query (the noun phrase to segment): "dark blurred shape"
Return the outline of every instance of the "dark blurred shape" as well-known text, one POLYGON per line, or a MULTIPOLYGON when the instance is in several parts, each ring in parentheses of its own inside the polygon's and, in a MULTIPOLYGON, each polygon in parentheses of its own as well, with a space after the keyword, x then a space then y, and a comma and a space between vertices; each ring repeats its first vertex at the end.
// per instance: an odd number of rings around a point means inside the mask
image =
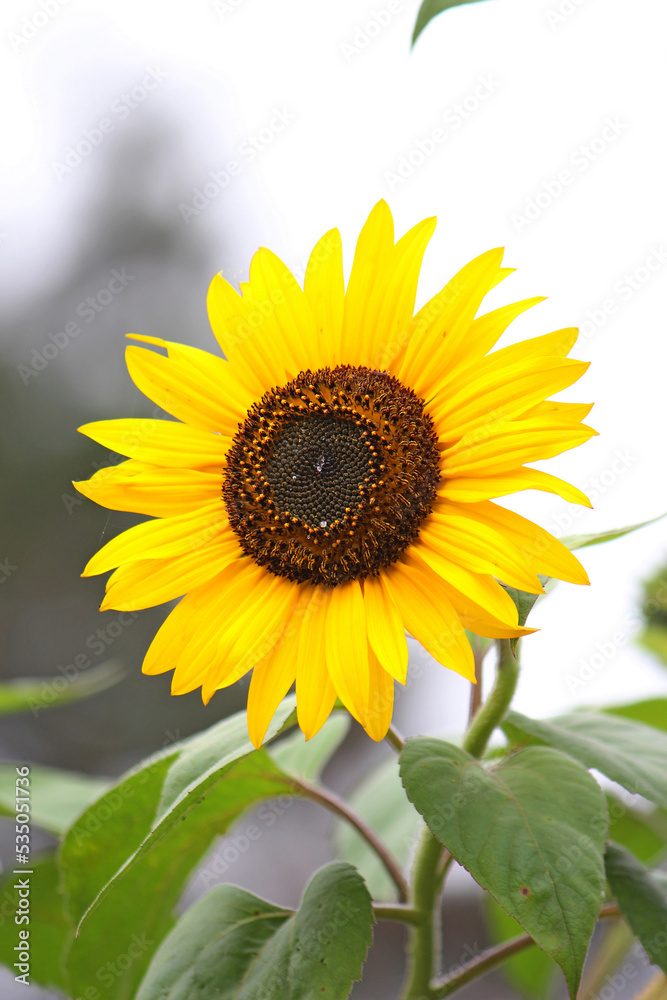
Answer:
POLYGON ((183 163, 184 139, 171 123, 140 116, 115 145, 99 149, 98 190, 82 217, 73 219, 62 239, 78 241, 70 271, 59 286, 40 293, 24 312, 1 325, 0 337, 14 363, 0 366, 0 443, 2 539, 0 543, 0 641, 2 678, 60 676, 68 681, 111 657, 123 664, 127 676, 118 686, 79 703, 53 709, 43 708, 3 720, 0 754, 80 770, 117 773, 141 756, 207 725, 239 708, 245 692, 235 690, 219 696, 205 710, 197 693, 173 699, 169 693, 170 675, 146 679, 140 671, 143 653, 167 612, 166 607, 128 614, 97 611, 103 591, 102 579, 79 579, 85 563, 100 544, 138 520, 136 516, 103 510, 78 495, 70 484, 119 459, 76 433, 79 424, 102 418, 154 414, 155 407, 133 387, 123 361, 126 331, 213 346, 205 311, 205 293, 211 276, 221 265, 222 245, 211 246, 200 227, 186 227, 177 209, 180 198, 197 180, 183 163))

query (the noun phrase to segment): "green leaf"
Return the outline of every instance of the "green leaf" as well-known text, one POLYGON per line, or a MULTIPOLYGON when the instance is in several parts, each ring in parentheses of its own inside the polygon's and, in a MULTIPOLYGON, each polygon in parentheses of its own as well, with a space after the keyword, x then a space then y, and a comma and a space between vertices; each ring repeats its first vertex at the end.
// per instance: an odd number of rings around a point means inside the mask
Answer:
POLYGON ((638 644, 659 658, 663 664, 667 664, 667 628, 662 624, 656 624, 650 623, 639 637, 638 644))
POLYGON ((642 863, 654 862, 664 853, 667 842, 667 813, 657 808, 649 813, 641 813, 629 808, 620 800, 608 794, 607 798, 610 821, 609 838, 629 849, 642 863))
POLYGON ((611 842, 607 847, 605 858, 606 873, 613 894, 632 931, 638 938, 651 962, 667 973, 667 891, 631 853, 611 842))
POLYGON ((436 837, 469 872, 563 969, 572 998, 576 993, 589 941, 600 909, 604 887, 603 853, 608 824, 604 794, 587 770, 570 757, 548 748, 531 748, 517 752, 490 771, 460 748, 433 738, 409 739, 401 756, 401 775, 408 795, 436 837))
MULTIPOLYGON (((396 757, 392 756, 360 783, 349 800, 351 806, 374 830, 403 867, 407 865, 409 854, 416 841, 422 824, 419 816, 410 802, 401 783, 396 757)), ((339 856, 357 867, 363 876, 374 899, 383 901, 396 899, 396 888, 378 857, 361 835, 347 823, 339 823, 336 830, 336 845, 339 856)))
POLYGON ((62 675, 51 677, 19 678, 0 683, 0 715, 30 711, 36 716, 40 710, 65 704, 83 699, 101 692, 119 682, 124 677, 124 669, 117 661, 109 661, 79 672, 74 678, 70 679, 62 675))
MULTIPOLYGON (((68 964, 74 993, 83 993, 90 982, 101 981, 103 999, 132 997, 156 948, 174 924, 173 910, 191 873, 217 836, 226 832, 244 811, 260 800, 293 793, 291 779, 277 768, 264 748, 256 752, 247 738, 246 712, 240 712, 191 739, 168 749, 134 772, 89 808, 66 835, 62 850, 62 868, 73 919, 79 923, 79 933, 71 948, 68 964)), ((294 716, 294 698, 287 698, 279 708, 268 732, 269 740, 294 716)))
POLYGON ((32 875, 9 875, 0 884, 0 897, 3 901, 0 927, 4 923, 7 915, 11 914, 11 932, 5 930, 0 936, 0 963, 10 969, 15 976, 22 972, 14 968, 14 962, 19 961, 15 946, 20 944, 19 931, 28 929, 29 933, 30 970, 29 982, 48 988, 56 989, 68 994, 69 990, 64 964, 64 955, 74 929, 64 910, 62 897, 58 887, 58 872, 54 856, 50 854, 31 858, 32 875), (19 901, 17 881, 29 879, 30 899, 30 924, 14 924, 13 915, 17 910, 19 901))
POLYGON ((577 535, 562 537, 558 540, 567 547, 572 550, 599 544, 619 538, 646 526, 653 524, 662 519, 665 515, 663 514, 649 520, 618 529, 614 529, 598 533, 577 535))
POLYGON ((287 996, 300 1000, 346 1000, 354 981, 359 980, 366 953, 372 939, 373 914, 370 896, 359 874, 349 865, 334 862, 315 874, 307 887, 300 908, 294 915, 234 886, 218 886, 189 910, 159 949, 135 1000, 189 1000, 196 995, 199 1000, 284 1000, 287 996))
POLYGON ((612 706, 603 710, 604 712, 630 719, 667 732, 667 698, 653 698, 625 705, 612 706))
POLYGON ((431 20, 439 14, 451 8, 472 2, 476 2, 476 0, 423 0, 422 4, 419 10, 413 33, 412 41, 412 45, 414 45, 418 37, 431 20))
MULTIPOLYGON (((110 780, 31 764, 30 771, 30 813, 34 824, 56 835, 64 833, 78 815, 109 786, 110 780)), ((0 816, 15 816, 16 766, 4 764, 0 766, 0 816)))
POLYGON ((653 728, 634 721, 606 713, 589 711, 575 712, 549 720, 534 720, 510 710, 502 727, 513 740, 519 733, 569 754, 588 768, 595 768, 633 793, 642 795, 667 809, 667 736, 653 728))
POLYGON ((280 769, 308 781, 315 781, 347 735, 351 721, 350 716, 346 712, 332 714, 321 730, 307 742, 303 733, 299 730, 272 746, 269 751, 271 757, 280 769))
MULTIPOLYGON (((554 979, 557 967, 553 960, 543 951, 536 947, 529 947, 505 961, 502 966, 502 971, 509 981, 513 985, 525 996, 535 1000, 549 1000, 553 992, 554 979)), ((486 895, 486 914, 493 944, 503 943, 523 933, 523 928, 497 904, 491 896, 486 895)))

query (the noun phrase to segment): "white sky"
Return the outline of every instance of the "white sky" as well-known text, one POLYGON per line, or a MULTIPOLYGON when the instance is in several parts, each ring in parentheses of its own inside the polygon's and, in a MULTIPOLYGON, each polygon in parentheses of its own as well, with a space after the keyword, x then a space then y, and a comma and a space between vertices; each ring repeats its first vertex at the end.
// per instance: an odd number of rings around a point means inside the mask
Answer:
MULTIPOLYGON (((66 233, 97 179, 96 149, 68 174, 54 168, 83 137, 109 118, 113 128, 100 141, 112 144, 134 118, 119 107, 150 70, 158 82, 141 103, 147 108, 172 110, 183 122, 190 140, 182 155, 196 164, 202 187, 234 158, 242 164, 223 198, 217 197, 189 223, 204 235, 232 227, 236 235, 233 273, 241 278, 257 245, 268 245, 298 269, 318 236, 335 224, 342 229, 349 262, 357 231, 377 198, 387 197, 401 232, 427 214, 440 218, 423 270, 422 300, 470 258, 493 246, 506 245, 506 262, 519 270, 489 296, 488 307, 539 293, 551 298, 515 323, 508 340, 587 322, 576 356, 594 362, 588 375, 563 398, 597 402, 591 420, 601 437, 544 466, 586 490, 599 477, 605 485, 593 511, 576 515, 559 499, 526 493, 515 506, 557 533, 594 531, 640 521, 667 510, 665 421, 667 262, 664 6, 645 0, 490 0, 445 13, 429 26, 412 53, 408 45, 418 3, 389 1, 237 0, 175 4, 131 0, 16 0, 2 5, 0 35, 2 221, 0 290, 10 301, 56 279, 72 253, 66 233), (438 127, 444 137, 404 181, 395 178, 402 157, 410 158, 438 127), (251 162, 247 143, 254 134, 267 141, 251 162), (532 220, 525 221, 527 203, 540 195, 532 220)), ((551 714, 574 702, 622 701, 667 691, 667 673, 630 644, 614 650, 594 678, 572 694, 566 678, 628 624, 639 579, 667 559, 667 521, 627 539, 581 553, 594 585, 587 589, 562 584, 533 615, 542 632, 524 642, 525 670, 516 707, 536 715, 551 714)), ((432 686, 418 699, 403 700, 402 723, 409 732, 460 723, 468 685, 432 666, 432 686)))

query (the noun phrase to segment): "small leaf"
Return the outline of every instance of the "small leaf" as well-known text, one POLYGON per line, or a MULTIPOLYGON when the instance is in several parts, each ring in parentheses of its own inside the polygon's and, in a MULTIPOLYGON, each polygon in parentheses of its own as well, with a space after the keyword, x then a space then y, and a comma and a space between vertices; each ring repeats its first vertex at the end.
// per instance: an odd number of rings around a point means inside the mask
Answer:
MULTIPOLYGON (((420 818, 407 796, 401 782, 396 759, 392 756, 373 771, 355 790, 349 800, 351 806, 373 829, 402 866, 406 868, 411 849, 415 844, 422 824, 420 818)), ((396 887, 388 875, 383 864, 364 838, 346 822, 337 825, 336 837, 337 851, 340 857, 356 866, 363 876, 374 899, 383 901, 396 899, 396 887)))
MULTIPOLYGON (((535 604, 553 588, 548 585, 556 583, 550 578, 538 573, 538 578, 545 590, 545 594, 534 594, 522 591, 504 584, 502 585, 514 602, 518 613, 518 622, 519 626, 524 626, 531 611, 535 604)), ((519 639, 515 638, 511 640, 512 650, 515 650, 519 639)))
POLYGON ((558 540, 568 548, 572 550, 599 544, 619 538, 646 526, 653 524, 667 516, 663 514, 649 520, 618 529, 614 529, 598 533, 577 535, 562 537, 558 540))
MULTIPOLYGON (((79 814, 109 786, 110 780, 82 774, 33 765, 30 769, 30 812, 34 824, 56 835, 63 834, 79 814)), ((14 816, 15 810, 16 766, 3 764, 0 768, 0 815, 14 816)))
POLYGON ((14 947, 20 943, 19 931, 29 930, 29 982, 46 988, 55 989, 69 995, 69 988, 64 965, 64 956, 67 945, 73 934, 73 927, 65 912, 62 895, 59 890, 59 875, 54 856, 49 854, 31 858, 31 875, 9 875, 0 884, 0 897, 3 901, 3 915, 12 914, 12 933, 3 932, 0 936, 0 963, 9 968, 14 976, 22 971, 14 968, 14 963, 20 959, 14 947), (13 914, 17 912, 19 901, 16 882, 21 879, 29 880, 30 898, 30 924, 13 924, 13 914))
POLYGON ((309 781, 316 780, 347 735, 352 720, 346 712, 332 714, 321 730, 307 742, 300 730, 271 746, 269 754, 281 770, 309 781))
POLYGON ((90 697, 105 690, 119 682, 124 677, 124 670, 118 662, 110 661, 81 671, 72 680, 61 675, 52 677, 17 678, 0 684, 0 715, 30 711, 36 716, 40 710, 70 703, 90 697))
POLYGON ((233 886, 220 886, 196 903, 177 925, 156 954, 135 1000, 190 1000, 196 994, 198 1000, 281 1000, 288 996, 305 1000, 346 1000, 354 981, 359 980, 366 953, 372 939, 373 914, 370 896, 360 875, 349 865, 334 862, 315 874, 307 887, 300 908, 294 915, 233 886))
POLYGON ((632 931, 638 938, 651 962, 657 965, 667 974, 667 893, 664 886, 628 851, 614 843, 609 843, 606 850, 605 861, 607 877, 613 894, 632 931))
POLYGON ((448 9, 465 4, 465 3, 476 2, 476 0, 423 0, 422 4, 419 10, 412 38, 412 45, 414 45, 418 37, 431 20, 439 14, 448 9))
POLYGON ((633 793, 642 795, 667 809, 667 736, 652 727, 607 713, 588 711, 575 712, 549 720, 534 720, 510 710, 502 727, 511 739, 516 740, 523 735, 569 754, 588 768, 595 768, 633 793))
MULTIPOLYGON (((511 957, 502 964, 502 972, 508 980, 513 985, 525 996, 533 1000, 549 1000, 554 991, 554 980, 557 969, 555 962, 543 951, 535 946, 531 946, 511 957)), ((486 914, 493 944, 503 943, 523 933, 523 928, 497 904, 493 898, 487 894, 485 902, 486 914)))
POLYGON ((409 739, 401 756, 401 774, 407 794, 440 842, 560 966, 565 975, 572 998, 576 995, 588 944, 599 913, 604 887, 603 851, 608 827, 605 798, 589 772, 566 754, 542 747, 521 750, 490 771, 458 747, 430 738, 409 739))

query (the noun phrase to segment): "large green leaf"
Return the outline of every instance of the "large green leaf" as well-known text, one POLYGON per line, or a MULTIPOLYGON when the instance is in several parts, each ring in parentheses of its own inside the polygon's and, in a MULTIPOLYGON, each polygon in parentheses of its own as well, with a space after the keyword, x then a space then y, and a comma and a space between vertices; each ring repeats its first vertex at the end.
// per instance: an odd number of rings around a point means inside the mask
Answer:
MULTIPOLYGON (((422 822, 408 798, 401 782, 396 758, 392 756, 360 783, 349 800, 351 806, 373 829, 402 866, 407 865, 409 854, 416 841, 422 822)), ((376 853, 370 848, 366 840, 349 824, 339 823, 336 832, 336 845, 339 856, 357 867, 363 876, 374 899, 379 900, 394 900, 396 896, 396 887, 376 853)))
POLYGON ((610 843, 607 847, 605 858, 606 873, 613 894, 633 933, 637 936, 650 960, 667 973, 667 897, 664 884, 655 879, 647 869, 628 851, 616 844, 610 843))
MULTIPOLYGON (((31 764, 30 771, 30 810, 33 823, 56 835, 62 834, 89 803, 98 798, 109 785, 110 780, 31 764)), ((13 816, 15 812, 15 796, 16 766, 2 764, 0 768, 0 816, 13 816)))
POLYGON ((607 713, 630 719, 661 730, 667 731, 667 698, 654 698, 628 704, 612 706, 603 710, 607 713))
MULTIPOLYGON (((264 748, 256 752, 248 740, 245 712, 241 712, 191 739, 169 749, 126 778, 91 806, 66 835, 62 850, 62 869, 73 918, 79 925, 79 933, 70 950, 68 966, 74 991, 81 993, 94 980, 102 998, 120 1000, 132 997, 156 948, 173 924, 173 910, 188 878, 217 835, 224 834, 240 815, 257 801, 293 792, 292 780, 277 768, 264 748)), ((267 737, 274 737, 293 715, 294 699, 290 697, 279 707, 267 737)))
POLYGON ((647 813, 636 811, 628 807, 618 798, 608 795, 607 797, 610 820, 609 838, 629 849, 642 863, 656 862, 664 854, 667 843, 667 813, 659 808, 647 813))
POLYGON ((602 712, 585 711, 575 712, 549 720, 534 720, 510 710, 502 727, 511 739, 519 741, 524 737, 556 748, 574 757, 588 768, 595 768, 633 793, 642 795, 667 809, 667 736, 654 728, 632 720, 602 712))
POLYGON ((71 679, 65 676, 21 678, 3 682, 0 686, 0 715, 30 711, 36 714, 43 709, 65 704, 92 696, 114 685, 124 677, 124 670, 117 661, 109 661, 78 672, 71 679))
POLYGON ((607 812, 603 793, 588 771, 570 757, 549 748, 530 748, 514 754, 490 771, 460 748, 439 740, 422 738, 409 740, 401 756, 401 774, 408 796, 442 844, 563 969, 571 995, 575 996, 589 942, 602 901, 604 886, 603 853, 607 830, 607 812))
MULTIPOLYGON (((554 961, 543 951, 536 947, 529 947, 506 960, 502 966, 502 972, 513 985, 525 996, 534 1000, 548 1000, 554 992, 553 988, 557 967, 554 961)), ((487 893, 486 900, 486 914, 493 944, 500 944, 522 934, 524 929, 487 893)))
POLYGON ((156 954, 135 1000, 216 1000, 283 1000, 288 997, 298 1000, 346 1000, 354 981, 359 980, 366 953, 372 939, 373 912, 369 893, 360 875, 349 865, 335 862, 316 873, 307 887, 300 908, 294 915, 234 886, 219 886, 194 905, 176 926, 156 954))
POLYGON ((598 533, 584 534, 561 537, 559 540, 571 550, 577 549, 599 544, 619 538, 661 520, 666 515, 661 515, 646 521, 617 529, 613 529, 598 533))
POLYGON ((20 944, 19 932, 26 929, 29 933, 29 982, 48 988, 54 988, 65 993, 69 992, 64 963, 64 953, 73 933, 73 927, 64 910, 62 897, 58 889, 58 872, 54 856, 49 854, 31 859, 32 875, 8 875, 0 884, 0 898, 4 902, 0 912, 0 927, 7 924, 0 934, 0 963, 8 967, 14 976, 21 973, 13 967, 18 958, 15 946, 20 944), (30 924, 14 924, 14 916, 19 904, 18 885, 19 880, 29 880, 30 924))
POLYGON ((412 42, 413 46, 421 33, 431 20, 439 14, 451 8, 472 2, 476 2, 476 0, 423 0, 422 4, 419 10, 413 33, 412 42))

